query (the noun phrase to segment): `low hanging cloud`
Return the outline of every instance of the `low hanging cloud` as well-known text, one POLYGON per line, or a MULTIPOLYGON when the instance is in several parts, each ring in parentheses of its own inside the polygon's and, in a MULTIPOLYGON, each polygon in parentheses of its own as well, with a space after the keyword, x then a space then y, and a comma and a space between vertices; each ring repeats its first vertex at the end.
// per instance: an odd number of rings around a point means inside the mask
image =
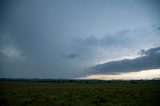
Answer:
POLYGON ((154 69, 152 70, 146 70, 135 72, 130 72, 118 74, 111 74, 113 75, 107 74, 99 74, 89 75, 84 77, 76 78, 74 79, 92 79, 107 80, 135 80, 140 79, 138 80, 143 79, 150 79, 159 78, 160 76, 160 69, 154 69))
POLYGON ((152 48, 148 50, 143 50, 143 54, 144 54, 146 55, 133 59, 126 59, 117 61, 113 61, 102 64, 99 64, 95 66, 89 68, 92 70, 92 73, 117 73, 130 72, 134 72, 144 70, 159 69, 160 67, 160 47, 156 47, 158 48, 152 48))

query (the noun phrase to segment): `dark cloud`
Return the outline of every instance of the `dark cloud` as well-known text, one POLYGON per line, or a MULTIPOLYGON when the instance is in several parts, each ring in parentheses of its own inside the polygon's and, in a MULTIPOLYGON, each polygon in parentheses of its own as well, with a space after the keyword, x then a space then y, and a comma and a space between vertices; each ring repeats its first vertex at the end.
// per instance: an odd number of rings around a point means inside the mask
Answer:
POLYGON ((155 54, 160 53, 160 47, 156 47, 158 48, 152 48, 146 51, 145 50, 145 55, 154 55, 155 53, 157 53, 155 54))
POLYGON ((138 53, 143 56, 146 55, 152 55, 158 52, 159 52, 160 48, 160 47, 156 47, 158 48, 152 48, 148 50, 145 50, 143 49, 138 53))
POLYGON ((90 68, 95 71, 92 72, 99 73, 112 73, 129 72, 139 71, 143 70, 156 69, 160 68, 160 47, 156 47, 158 48, 152 48, 148 50, 144 51, 145 55, 134 59, 126 59, 117 61, 113 61, 102 64, 97 65, 93 67, 90 68))
POLYGON ((131 1, 125 1, 121 2, 117 1, 77 1, 71 0, 67 1, 49 0, 46 1, 42 0, 0 0, 0 77, 21 77, 29 78, 33 77, 48 78, 71 78, 78 77, 85 74, 84 70, 92 64, 94 64, 98 61, 103 61, 103 59, 111 60, 121 56, 125 56, 142 48, 146 49, 160 45, 159 38, 160 40, 160 30, 145 29, 147 30, 134 30, 134 28, 142 28, 152 24, 159 23, 159 11, 156 13, 150 13, 153 11, 148 11, 150 8, 146 5, 146 1, 139 2, 139 0, 131 1), (158 22, 154 19, 158 16, 158 22), (74 42, 71 41, 76 38, 80 38, 73 41, 76 41, 74 42), (104 36, 99 36, 104 34, 109 33, 104 36), (62 57, 63 53, 65 55, 62 57), (127 29, 129 30, 122 30, 127 29))
POLYGON ((74 53, 66 55, 63 55, 64 58, 71 59, 79 58, 80 56, 78 54, 74 53))

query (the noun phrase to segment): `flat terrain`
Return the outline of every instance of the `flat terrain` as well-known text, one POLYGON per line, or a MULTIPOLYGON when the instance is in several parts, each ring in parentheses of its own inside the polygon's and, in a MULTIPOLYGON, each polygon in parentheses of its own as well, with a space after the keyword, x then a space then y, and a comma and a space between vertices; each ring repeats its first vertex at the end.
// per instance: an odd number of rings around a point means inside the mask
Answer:
POLYGON ((0 81, 0 106, 21 106, 25 105, 30 106, 80 106, 160 106, 160 81, 147 81, 135 82, 131 81, 127 82, 94 82, 85 83, 77 82, 68 83, 62 82, 56 83, 58 82, 40 82, 20 81, 0 81))

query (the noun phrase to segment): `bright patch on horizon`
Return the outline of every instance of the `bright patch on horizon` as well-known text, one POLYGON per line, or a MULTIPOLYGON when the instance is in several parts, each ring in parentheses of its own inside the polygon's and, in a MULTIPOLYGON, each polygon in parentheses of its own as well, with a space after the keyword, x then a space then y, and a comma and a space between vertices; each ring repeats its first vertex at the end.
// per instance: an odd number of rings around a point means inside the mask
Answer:
POLYGON ((126 59, 134 59, 139 57, 141 56, 136 53, 134 53, 134 54, 126 56, 123 56, 119 58, 112 59, 104 60, 100 60, 96 62, 95 63, 94 65, 102 64, 112 61, 116 61, 126 59))
POLYGON ((108 74, 99 74, 89 75, 85 77, 75 78, 76 79, 91 79, 106 80, 134 80, 143 79, 147 79, 160 78, 160 69, 155 69, 151 70, 145 70, 137 72, 130 72, 118 74, 112 74, 114 75, 108 74))

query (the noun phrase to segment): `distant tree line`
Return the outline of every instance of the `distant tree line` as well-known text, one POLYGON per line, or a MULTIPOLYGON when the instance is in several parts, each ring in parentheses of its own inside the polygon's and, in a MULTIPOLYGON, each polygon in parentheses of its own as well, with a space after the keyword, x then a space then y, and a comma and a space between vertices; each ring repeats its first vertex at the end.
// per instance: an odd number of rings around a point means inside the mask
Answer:
POLYGON ((141 80, 143 79, 139 80, 81 80, 67 79, 47 79, 33 78, 29 79, 23 78, 0 78, 0 81, 14 81, 29 82, 47 82, 62 83, 126 83, 137 84, 143 82, 160 82, 160 79, 158 78, 150 80, 141 80))

